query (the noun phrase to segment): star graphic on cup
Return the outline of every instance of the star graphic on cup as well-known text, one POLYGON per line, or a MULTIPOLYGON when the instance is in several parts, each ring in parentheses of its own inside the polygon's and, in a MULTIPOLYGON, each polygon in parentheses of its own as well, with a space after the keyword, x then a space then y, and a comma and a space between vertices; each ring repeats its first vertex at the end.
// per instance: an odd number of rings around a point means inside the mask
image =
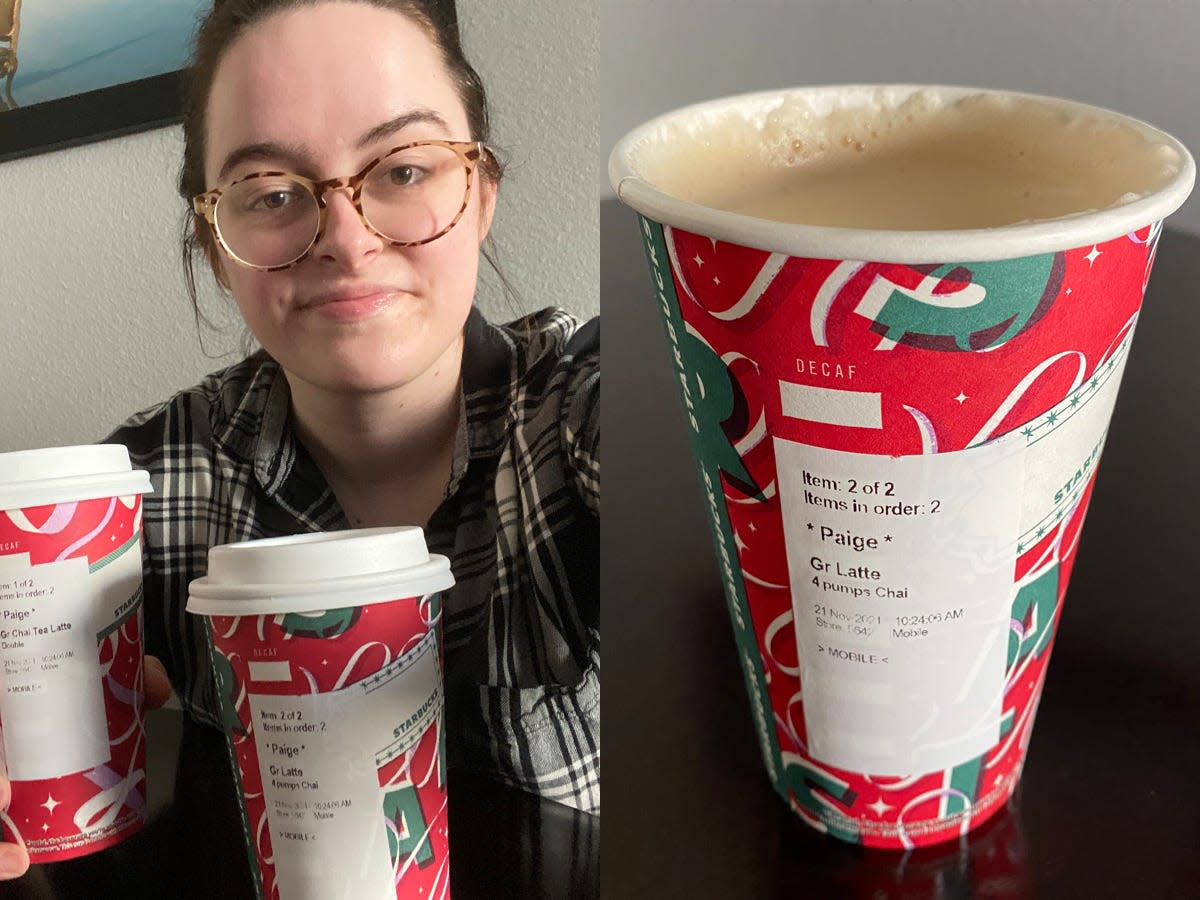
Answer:
POLYGON ((49 814, 53 814, 55 808, 59 805, 61 805, 61 801, 55 800, 52 796, 48 794, 47 801, 40 805, 47 810, 49 814))
POLYGON ((882 816, 884 812, 892 808, 892 807, 884 802, 880 796, 874 803, 868 805, 868 808, 875 812, 877 816, 882 816))

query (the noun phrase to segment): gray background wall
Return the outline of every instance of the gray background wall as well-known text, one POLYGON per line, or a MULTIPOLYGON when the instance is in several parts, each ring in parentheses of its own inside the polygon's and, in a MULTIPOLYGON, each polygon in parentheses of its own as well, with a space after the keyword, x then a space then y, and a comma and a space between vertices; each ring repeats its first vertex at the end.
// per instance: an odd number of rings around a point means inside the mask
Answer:
MULTIPOLYGON (((1175 135, 1196 154, 1200 147, 1200 109, 1195 98, 1200 76, 1200 1, 1184 0, 844 0, 601 0, 601 143, 603 157, 625 131, 656 114, 684 104, 735 93, 802 84, 905 82, 979 85, 1050 94, 1113 108, 1147 121, 1175 135)), ((1194 198, 1169 220, 1172 226, 1200 233, 1200 201, 1194 198)), ((601 163, 600 192, 612 197, 601 163)))
MULTIPOLYGON (((177 247, 184 207, 172 188, 181 155, 181 132, 175 127, 0 164, 0 451, 96 441, 132 412, 159 401, 237 358, 243 330, 233 308, 206 284, 205 306, 222 330, 206 334, 202 351, 185 297, 177 247)), ((494 229, 504 270, 517 289, 525 312, 556 304, 586 317, 599 312, 598 200, 585 166, 597 156, 598 12, 595 0, 457 0, 466 51, 487 85, 492 106, 495 140, 510 160, 494 229)), ((491 283, 482 287, 480 305, 492 319, 508 319, 519 313, 491 283)))

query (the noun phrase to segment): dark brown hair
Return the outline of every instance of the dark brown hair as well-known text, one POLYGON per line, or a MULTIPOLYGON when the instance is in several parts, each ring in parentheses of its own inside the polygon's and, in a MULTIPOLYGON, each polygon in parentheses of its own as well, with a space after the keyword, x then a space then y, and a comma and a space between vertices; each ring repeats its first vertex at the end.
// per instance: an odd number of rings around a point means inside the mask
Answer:
MULTIPOLYGON (((316 5, 330 0, 216 0, 213 10, 201 21, 195 40, 191 64, 185 75, 183 132, 185 147, 178 185, 179 193, 190 206, 183 233, 182 255, 189 298, 199 325, 204 318, 198 304, 194 263, 197 255, 205 255, 216 274, 217 247, 214 236, 204 219, 190 212, 191 198, 205 191, 206 122, 207 104, 217 68, 228 48, 252 26, 277 12, 316 5)), ((471 139, 488 142, 490 134, 487 100, 482 81, 463 53, 453 0, 348 0, 387 9, 405 16, 422 29, 439 51, 466 112, 471 139)), ((503 173, 503 164, 489 151, 479 163, 486 176, 498 182, 503 173)), ((507 288, 507 281, 486 249, 484 255, 507 288)))

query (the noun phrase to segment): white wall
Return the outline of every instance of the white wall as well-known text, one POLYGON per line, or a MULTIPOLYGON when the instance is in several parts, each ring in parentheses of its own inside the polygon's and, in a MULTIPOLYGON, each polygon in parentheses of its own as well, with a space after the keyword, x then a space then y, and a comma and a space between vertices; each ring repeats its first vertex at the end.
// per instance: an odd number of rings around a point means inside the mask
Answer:
MULTIPOLYGON (((0 451, 94 441, 136 410, 152 404, 236 358, 243 331, 235 311, 210 288, 204 305, 224 328, 205 336, 208 357, 201 350, 184 292, 178 245, 184 206, 173 190, 182 150, 181 130, 174 127, 0 164, 0 451)), ((524 311, 557 304, 585 317, 599 313, 598 201, 586 166, 597 157, 598 14, 593 0, 510 0, 457 0, 466 50, 489 90, 495 140, 511 159, 494 228, 503 268, 520 293, 524 311)), ((491 284, 483 287, 480 304, 494 320, 508 319, 517 313, 491 284)))
MULTIPOLYGON (((684 104, 741 92, 804 84, 907 82, 980 85, 1056 95, 1113 108, 1147 121, 1175 135, 1196 154, 1200 149, 1200 116, 1195 87, 1200 81, 1200 3, 1192 0, 743 0, 601 0, 601 194, 613 196, 603 172, 609 149, 630 128, 655 115, 684 104)), ((1200 201, 1194 198, 1169 220, 1172 226, 1200 233, 1200 201)))

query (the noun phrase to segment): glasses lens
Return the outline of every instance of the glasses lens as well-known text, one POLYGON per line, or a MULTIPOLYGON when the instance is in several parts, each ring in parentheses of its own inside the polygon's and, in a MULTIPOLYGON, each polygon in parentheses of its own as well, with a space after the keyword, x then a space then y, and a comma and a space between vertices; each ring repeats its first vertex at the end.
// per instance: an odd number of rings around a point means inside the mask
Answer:
POLYGON ((469 182, 467 168, 456 152, 444 146, 424 145, 398 151, 383 159, 369 174, 362 188, 361 203, 365 217, 381 235, 394 241, 412 243, 426 240, 444 232, 454 223, 464 207, 469 182))
POLYGON ((318 230, 319 212, 315 197, 305 185, 287 176, 267 175, 248 179, 232 186, 220 197, 214 214, 218 231, 226 246, 236 257, 254 266, 269 267, 285 265, 300 257, 310 246, 318 230))

